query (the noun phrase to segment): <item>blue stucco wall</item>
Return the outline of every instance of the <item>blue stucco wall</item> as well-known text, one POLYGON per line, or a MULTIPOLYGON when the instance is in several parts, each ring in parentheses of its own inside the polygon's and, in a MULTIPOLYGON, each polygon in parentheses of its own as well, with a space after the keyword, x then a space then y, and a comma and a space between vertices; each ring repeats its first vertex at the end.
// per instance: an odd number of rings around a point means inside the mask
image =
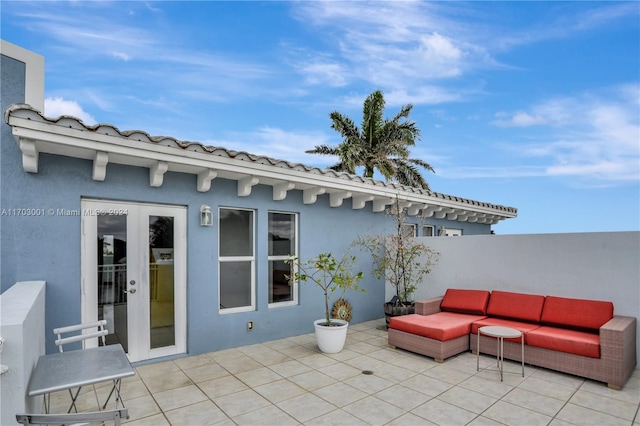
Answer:
MULTIPOLYGON (((24 63, 4 55, 0 55, 0 106, 3 112, 11 103, 24 102, 25 97, 26 68, 24 63)), ((3 177, 4 163, 13 155, 4 153, 11 150, 10 144, 13 139, 10 128, 4 122, 3 117, 1 127, 0 142, 0 211, 7 205, 5 198, 10 182, 3 177)), ((5 278, 5 270, 3 267, 6 261, 2 254, 7 254, 8 250, 5 238, 6 228, 4 225, 5 220, 5 216, 0 216, 0 283, 2 292, 12 285, 15 281, 9 283, 5 278)))
MULTIPOLYGON (((360 210, 353 210, 349 199, 339 208, 330 208, 328 195, 319 196, 317 204, 303 205, 301 191, 290 191, 284 201, 273 201, 271 186, 256 185, 249 197, 238 197, 236 181, 213 179, 211 191, 204 193, 197 192, 195 175, 167 172, 160 188, 149 187, 149 169, 112 164, 108 164, 106 179, 102 182, 91 180, 93 162, 40 153, 39 172, 35 174, 23 172, 20 151, 4 119, 1 126, 1 145, 0 172, 2 209, 58 209, 81 210, 81 198, 106 199, 139 202, 180 205, 187 206, 187 348, 190 355, 312 332, 312 321, 323 316, 323 305, 320 290, 310 285, 301 284, 298 305, 269 309, 268 304, 268 211, 273 210, 299 213, 299 253, 302 260, 321 252, 342 253, 358 235, 393 228, 393 218, 381 213, 372 213, 370 205, 360 210), (256 221, 256 310, 251 312, 220 314, 217 284, 218 235, 216 226, 204 228, 199 225, 199 208, 203 203, 211 206, 216 224, 218 207, 254 208, 256 221), (246 325, 249 320, 255 321, 254 331, 247 331, 246 325)), ((43 280, 47 282, 46 301, 46 330, 81 321, 81 218, 77 216, 44 215, 27 217, 8 214, 0 217, 0 272, 2 292, 18 281, 43 280)), ((381 318, 385 292, 384 285, 370 275, 370 258, 358 252, 358 268, 366 272, 365 286, 367 294, 350 293, 347 297, 353 305, 353 323, 381 318)), ((2 112, 12 103, 24 101, 24 64, 2 56, 2 112)), ((454 222, 448 226, 462 229, 465 234, 490 233, 490 226, 466 223, 454 222)), ((55 350, 53 333, 47 333, 47 353, 55 350)), ((424 223, 439 225, 448 221, 428 220, 424 223)))

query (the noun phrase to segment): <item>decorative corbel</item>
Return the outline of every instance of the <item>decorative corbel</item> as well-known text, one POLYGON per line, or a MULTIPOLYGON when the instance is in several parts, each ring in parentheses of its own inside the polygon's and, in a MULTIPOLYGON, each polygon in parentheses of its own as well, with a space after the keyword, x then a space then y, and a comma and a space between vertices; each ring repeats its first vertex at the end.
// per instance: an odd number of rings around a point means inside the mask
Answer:
POLYGON ((304 190, 303 193, 303 203, 306 204, 312 204, 316 203, 317 199, 317 196, 325 193, 325 188, 317 187, 312 187, 314 188, 309 188, 304 190))
POLYGON ((154 187, 158 187, 162 186, 164 173, 168 170, 168 163, 164 161, 156 161, 150 168, 150 186, 154 187))
POLYGON ((19 143, 19 147, 22 153, 22 158, 23 168, 25 172, 34 173, 38 173, 38 168, 39 154, 37 150, 35 140, 30 139, 20 138, 19 143))
POLYGON ((352 209, 361 209, 365 207, 366 202, 371 201, 374 199, 373 195, 357 195, 359 196, 354 196, 352 199, 352 209))
POLYGON ((439 219, 443 219, 450 213, 454 212, 456 210, 454 209, 448 208, 450 209, 444 209, 439 211, 434 214, 435 218, 439 219))
POLYGON ((375 212, 380 212, 384 211, 387 205, 389 205, 393 204, 394 200, 390 198, 379 198, 373 200, 373 207, 372 211, 375 212))
POLYGON ((429 205, 423 212, 423 217, 428 218, 434 216, 434 214, 442 210, 443 208, 444 207, 433 205, 429 205))
POLYGON ((410 216, 414 216, 418 214, 420 210, 426 207, 426 204, 414 204, 408 209, 407 214, 410 216))
POLYGON ((291 182, 282 182, 273 186, 273 200, 276 201, 284 200, 286 198, 287 192, 295 187, 295 184, 291 182))
POLYGON ((98 181, 104 181, 106 174, 106 167, 108 163, 109 156, 107 152, 97 151, 94 156, 93 165, 92 179, 98 181))
POLYGON ((211 185, 211 181, 217 177, 217 171, 211 169, 207 169, 198 173, 197 178, 197 192, 206 192, 210 190, 211 185))
POLYGON ((333 207, 340 207, 342 204, 344 199, 348 198, 352 196, 352 193, 349 191, 340 191, 338 192, 330 193, 330 206, 333 207))
POLYGON ((247 176, 247 177, 240 179, 237 184, 238 192, 238 196, 242 197, 250 195, 253 186, 259 183, 259 178, 252 176, 247 176))

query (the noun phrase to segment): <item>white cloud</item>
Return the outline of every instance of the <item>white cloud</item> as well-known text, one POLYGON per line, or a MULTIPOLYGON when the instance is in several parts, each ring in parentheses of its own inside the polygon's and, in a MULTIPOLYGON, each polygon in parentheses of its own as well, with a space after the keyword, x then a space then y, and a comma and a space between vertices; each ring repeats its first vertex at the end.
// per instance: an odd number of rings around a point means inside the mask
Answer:
POLYGON ((306 63, 298 66, 300 72, 304 74, 307 82, 314 85, 327 85, 333 87, 342 87, 348 84, 348 77, 343 66, 341 64, 333 62, 316 62, 314 63, 306 63))
POLYGON ((81 119, 85 125, 93 125, 97 123, 95 119, 87 112, 83 110, 81 106, 77 102, 64 99, 60 97, 53 98, 45 98, 44 112, 47 117, 56 118, 63 115, 69 115, 81 119))
POLYGON ((536 142, 516 146, 512 148, 524 156, 548 160, 548 164, 545 168, 545 174, 552 176, 575 176, 591 180, 623 181, 640 180, 640 111, 638 100, 639 86, 631 84, 588 94, 551 100, 532 107, 530 112, 500 113, 494 124, 504 127, 526 127, 536 125, 548 133, 536 136, 536 142))
POLYGON ((528 127, 530 126, 547 124, 548 120, 544 117, 538 114, 533 115, 525 112, 519 111, 520 112, 510 113, 502 112, 496 113, 497 120, 493 121, 492 124, 501 127, 528 127))
POLYGON ((327 144, 332 145, 335 141, 330 140, 330 136, 321 132, 311 131, 290 131, 279 128, 266 126, 246 133, 235 132, 229 137, 223 140, 209 140, 202 142, 207 145, 219 146, 229 150, 248 151, 252 154, 266 156, 271 158, 284 160, 294 163, 299 163, 307 165, 315 165, 319 167, 326 167, 335 163, 338 159, 327 156, 305 154, 305 151, 311 149, 317 145, 327 144))
POLYGON ((128 53, 120 52, 111 52, 111 56, 115 57, 114 58, 122 60, 126 62, 130 61, 131 59, 130 55, 126 54, 128 53))
POLYGON ((491 178, 511 178, 538 177, 547 175, 544 167, 532 166, 513 166, 511 167, 497 166, 495 167, 438 167, 438 175, 452 179, 468 179, 491 178))
MULTIPOLYGON (((458 77, 473 68, 494 62, 483 47, 461 37, 460 24, 448 19, 443 12, 444 5, 417 1, 397 2, 297 2, 295 12, 299 19, 316 26, 327 35, 324 41, 334 53, 332 75, 335 81, 350 81, 359 80, 389 92, 401 92, 410 93, 412 103, 444 102, 465 92, 460 86, 445 91, 452 92, 446 96, 424 96, 425 89, 432 90, 435 85, 431 81, 458 77)), ((321 62, 327 55, 326 51, 319 49, 302 57, 297 56, 295 61, 303 64, 321 62)), ((306 82, 325 84, 308 77, 306 82)), ((297 66, 303 73, 311 71, 303 66, 297 66)), ((444 88, 437 88, 437 92, 444 92, 444 88)))

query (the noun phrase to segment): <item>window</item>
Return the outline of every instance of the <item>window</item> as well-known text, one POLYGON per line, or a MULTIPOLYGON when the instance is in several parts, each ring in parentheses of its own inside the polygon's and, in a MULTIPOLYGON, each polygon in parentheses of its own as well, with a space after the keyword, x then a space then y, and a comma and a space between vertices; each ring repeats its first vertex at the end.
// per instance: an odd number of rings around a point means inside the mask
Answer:
POLYGON ((414 224, 404 224, 403 223, 402 228, 403 237, 407 238, 411 238, 416 236, 416 225, 414 224))
POLYGON ((254 247, 254 212, 250 210, 221 208, 219 212, 219 296, 221 312, 235 312, 253 310, 255 306, 254 275, 255 252, 254 247))
POLYGON ((284 261, 291 256, 297 256, 297 215, 291 213, 269 212, 269 233, 268 238, 269 248, 268 252, 269 274, 269 304, 282 303, 292 304, 297 303, 297 284, 290 284, 286 277, 293 275, 292 266, 284 261))
POLYGON ((434 226, 432 225, 426 225, 422 226, 422 236, 425 237, 429 237, 434 236, 434 226))

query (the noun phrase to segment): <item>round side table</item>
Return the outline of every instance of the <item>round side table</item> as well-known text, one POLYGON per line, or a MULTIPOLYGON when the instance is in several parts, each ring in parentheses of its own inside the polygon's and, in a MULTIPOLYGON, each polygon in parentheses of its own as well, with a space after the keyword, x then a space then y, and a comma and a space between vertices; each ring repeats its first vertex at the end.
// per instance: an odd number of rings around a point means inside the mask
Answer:
POLYGON ((520 331, 513 328, 501 326, 485 326, 478 329, 477 348, 477 371, 479 371, 480 339, 483 334, 497 339, 497 365, 500 372, 500 378, 503 382, 504 352, 504 338, 521 338, 521 354, 522 376, 524 378, 524 334, 520 331))

